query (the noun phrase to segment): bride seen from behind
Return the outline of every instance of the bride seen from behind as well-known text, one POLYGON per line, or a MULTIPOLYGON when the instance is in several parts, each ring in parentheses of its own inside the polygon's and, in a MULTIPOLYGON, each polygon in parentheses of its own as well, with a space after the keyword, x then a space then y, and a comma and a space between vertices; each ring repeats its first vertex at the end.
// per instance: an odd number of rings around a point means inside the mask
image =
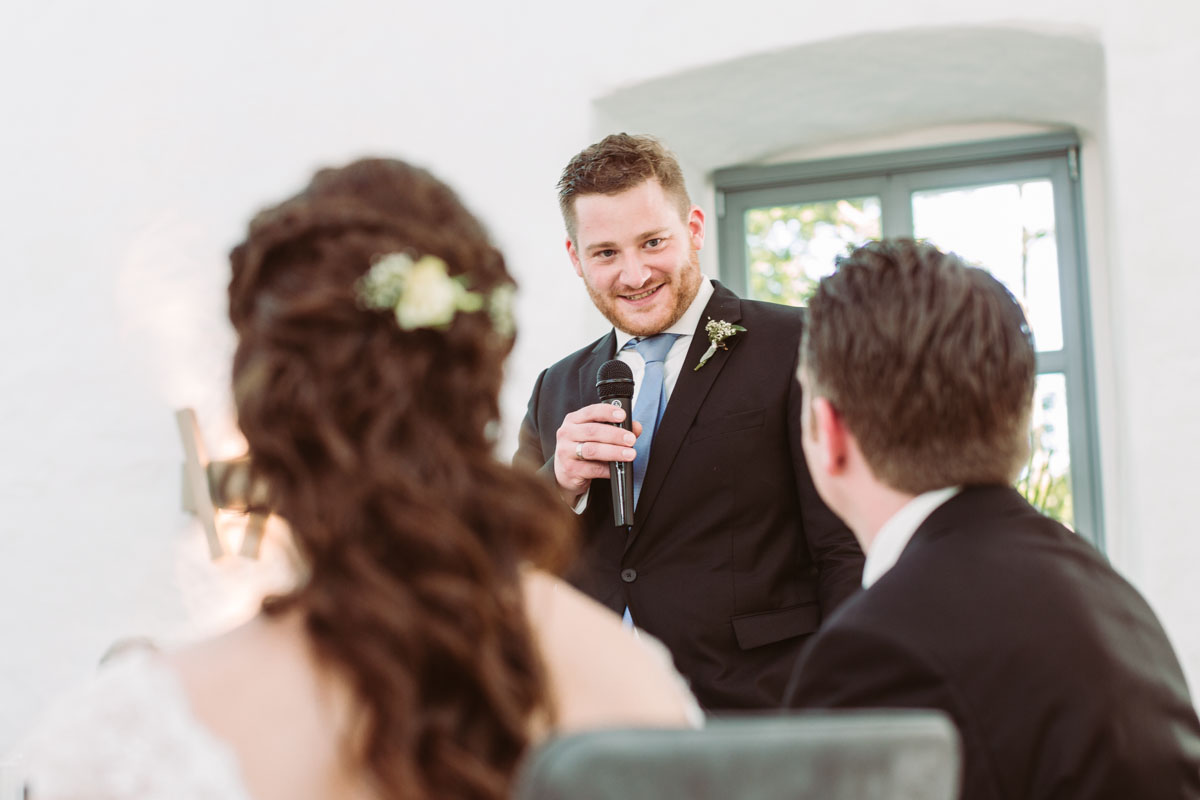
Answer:
POLYGON ((495 460, 491 435, 497 423, 503 364, 513 344, 510 308, 513 280, 481 225, 437 178, 402 162, 376 159, 318 173, 303 192, 256 216, 233 255, 228 310, 239 340, 233 366, 234 399, 256 476, 267 488, 270 509, 287 522, 307 570, 292 592, 266 599, 256 619, 224 635, 179 650, 124 658, 47 719, 26 750, 33 798, 303 799, 308 798, 503 798, 526 749, 551 732, 609 725, 697 725, 698 709, 659 644, 633 638, 612 614, 553 577, 570 559, 573 518, 548 482, 495 460))

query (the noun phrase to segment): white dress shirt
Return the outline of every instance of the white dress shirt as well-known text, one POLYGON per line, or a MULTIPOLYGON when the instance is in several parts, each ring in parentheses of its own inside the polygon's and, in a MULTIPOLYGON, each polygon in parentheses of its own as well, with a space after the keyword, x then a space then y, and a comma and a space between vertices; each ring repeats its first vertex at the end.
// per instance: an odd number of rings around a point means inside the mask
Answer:
POLYGON ((919 527, 935 510, 958 493, 962 487, 954 486, 926 492, 913 498, 890 517, 879 530, 866 555, 863 572, 862 585, 867 588, 877 581, 893 567, 919 527))

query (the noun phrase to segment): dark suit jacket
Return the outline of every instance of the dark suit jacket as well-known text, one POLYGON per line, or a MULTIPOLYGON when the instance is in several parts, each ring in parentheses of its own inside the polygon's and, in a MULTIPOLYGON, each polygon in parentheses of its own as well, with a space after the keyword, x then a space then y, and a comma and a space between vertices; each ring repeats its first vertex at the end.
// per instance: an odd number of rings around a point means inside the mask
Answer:
POLYGON ((963 736, 965 762, 964 800, 1023 800, 1097 798, 1150 800, 1200 797, 1200 727, 1179 663, 1157 619, 1142 597, 1077 535, 1035 511, 1011 487, 969 487, 936 510, 917 531, 895 566, 873 585, 847 602, 810 643, 789 692, 788 705, 800 708, 874 707, 939 708, 953 716, 963 736))
MULTIPOLYGON (((794 375, 804 315, 797 309, 741 299, 714 282, 715 291, 705 311, 655 436, 631 535, 614 526, 609 480, 594 480, 581 522, 583 548, 570 580, 584 591, 618 613, 627 605, 638 625, 663 640, 702 704, 712 709, 777 707, 801 645, 830 611, 860 585, 863 556, 853 535, 816 495, 800 450, 800 388, 794 375), (747 330, 736 335, 698 371, 692 370, 709 343, 703 327, 710 318, 743 325, 747 330)), ((566 414, 598 400, 594 384, 599 366, 615 356, 615 335, 611 333, 543 371, 534 387, 515 461, 552 472, 556 433, 566 414)))

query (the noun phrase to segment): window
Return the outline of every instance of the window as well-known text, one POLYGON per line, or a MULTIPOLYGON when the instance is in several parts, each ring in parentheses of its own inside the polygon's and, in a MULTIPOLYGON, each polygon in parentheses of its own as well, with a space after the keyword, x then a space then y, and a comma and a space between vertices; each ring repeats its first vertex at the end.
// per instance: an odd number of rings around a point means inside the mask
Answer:
POLYGON ((1081 227, 1077 139, 1068 133, 797 164, 724 169, 715 173, 722 281, 744 297, 802 305, 822 276, 832 271, 836 256, 867 240, 884 236, 916 236, 990 270, 1024 304, 1038 350, 1038 376, 1033 419, 1033 453, 1017 486, 1036 507, 1076 529, 1100 548, 1103 539, 1087 314, 1087 288, 1081 227))

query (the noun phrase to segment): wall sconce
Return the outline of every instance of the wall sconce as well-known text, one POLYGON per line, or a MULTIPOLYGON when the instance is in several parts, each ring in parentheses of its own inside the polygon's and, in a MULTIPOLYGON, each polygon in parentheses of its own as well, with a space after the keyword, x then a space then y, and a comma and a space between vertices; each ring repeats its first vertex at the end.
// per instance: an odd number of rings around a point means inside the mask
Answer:
POLYGON ((198 517, 205 531, 211 557, 214 561, 228 554, 225 542, 228 537, 228 512, 239 514, 245 518, 245 529, 238 555, 257 559, 268 515, 250 508, 264 508, 266 501, 265 486, 250 486, 249 461, 246 457, 223 461, 209 461, 194 410, 190 408, 176 410, 175 414, 184 450, 182 508, 198 517))

